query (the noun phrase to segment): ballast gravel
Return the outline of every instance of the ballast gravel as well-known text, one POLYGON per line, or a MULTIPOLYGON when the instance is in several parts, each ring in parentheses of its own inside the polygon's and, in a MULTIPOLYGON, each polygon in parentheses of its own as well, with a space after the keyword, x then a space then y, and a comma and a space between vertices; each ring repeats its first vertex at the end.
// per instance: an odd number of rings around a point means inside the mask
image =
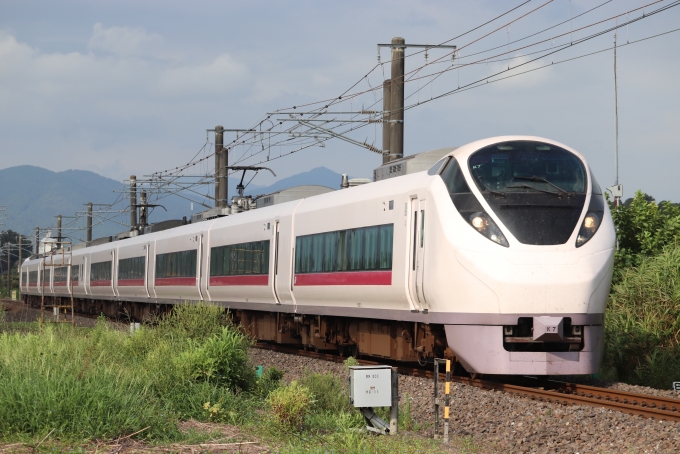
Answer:
MULTIPOLYGON (((451 389, 451 406, 450 433, 454 436, 471 438, 478 452, 529 453, 643 453, 651 452, 680 453, 680 423, 646 419, 596 407, 582 406, 566 406, 516 397, 500 391, 490 391, 452 382, 451 389)), ((319 373, 331 372, 346 380, 346 372, 343 364, 254 348, 250 352, 253 365, 272 366, 285 371, 284 380, 288 382, 302 377, 306 372, 319 373)), ((410 399, 411 415, 416 431, 423 435, 433 436, 434 415, 433 396, 433 382, 429 379, 401 375, 399 381, 400 407, 404 408, 405 400, 410 399)), ((630 391, 680 398, 680 393, 619 384, 608 384, 614 388, 630 391)), ((603 383, 592 383, 599 386, 603 383)))

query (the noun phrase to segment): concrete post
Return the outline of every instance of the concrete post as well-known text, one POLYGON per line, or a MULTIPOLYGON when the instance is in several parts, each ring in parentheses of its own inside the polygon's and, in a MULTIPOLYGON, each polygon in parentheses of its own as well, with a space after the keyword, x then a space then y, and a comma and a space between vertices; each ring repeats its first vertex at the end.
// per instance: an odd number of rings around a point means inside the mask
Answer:
POLYGON ((8 299, 11 298, 11 249, 11 245, 8 241, 7 246, 7 295, 8 299))
POLYGON ((136 175, 131 175, 130 178, 130 229, 131 231, 135 229, 137 225, 137 198, 136 179, 136 175))
POLYGON ((225 207, 228 205, 227 200, 228 195, 227 180, 227 153, 223 145, 223 126, 219 125, 215 127, 215 207, 225 207))
POLYGON ((384 80, 383 89, 383 136, 382 140, 383 160, 383 164, 384 164, 390 161, 390 137, 391 133, 390 126, 391 94, 391 80, 384 80))
MULTIPOLYGON (((390 121, 390 161, 403 158, 404 120, 404 85, 405 63, 405 47, 393 47, 391 55, 392 60, 391 65, 391 82, 390 121)), ((392 45, 399 46, 405 44, 405 39, 400 37, 396 37, 391 40, 392 45)))
POLYGON ((35 232, 35 246, 34 251, 36 255, 39 254, 39 241, 40 231, 39 227, 36 227, 35 232))
POLYGON ((18 240, 19 247, 18 258, 18 272, 19 280, 18 299, 21 300, 21 293, 22 273, 21 269, 22 261, 22 236, 20 233, 18 240))
POLYGON ((148 226, 147 205, 147 195, 146 191, 142 191, 140 195, 140 200, 139 219, 139 223, 141 228, 148 226))
POLYGON ((398 418, 399 414, 398 410, 399 406, 399 396, 398 375, 397 368, 393 366, 391 374, 391 397, 390 420, 390 435, 396 435, 398 431, 398 418))
POLYGON ((92 211, 93 205, 90 201, 87 205, 87 213, 86 228, 87 226, 86 241, 88 242, 92 241, 92 211))
POLYGON ((57 238, 56 249, 60 249, 61 248, 62 236, 62 215, 58 215, 57 218, 57 238))

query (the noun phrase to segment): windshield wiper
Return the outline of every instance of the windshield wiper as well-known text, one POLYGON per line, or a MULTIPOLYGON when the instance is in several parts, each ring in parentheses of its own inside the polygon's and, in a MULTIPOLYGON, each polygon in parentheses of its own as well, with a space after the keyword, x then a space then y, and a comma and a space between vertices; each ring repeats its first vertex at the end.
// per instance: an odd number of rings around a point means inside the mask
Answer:
POLYGON ((555 188, 561 193, 566 195, 569 197, 573 194, 571 193, 566 191, 548 180, 544 178, 540 177, 538 177, 534 175, 535 176, 529 177, 525 177, 517 176, 513 177, 514 179, 531 181, 540 182, 546 183, 555 188))
POLYGON ((480 176, 479 174, 478 179, 480 183, 486 191, 490 192, 493 196, 505 198, 506 197, 505 193, 492 190, 483 182, 483 179, 481 175, 480 176))
POLYGON ((559 197, 563 194, 557 192, 541 189, 531 186, 527 184, 520 184, 522 185, 506 186, 506 188, 520 188, 529 189, 540 192, 554 195, 559 197))

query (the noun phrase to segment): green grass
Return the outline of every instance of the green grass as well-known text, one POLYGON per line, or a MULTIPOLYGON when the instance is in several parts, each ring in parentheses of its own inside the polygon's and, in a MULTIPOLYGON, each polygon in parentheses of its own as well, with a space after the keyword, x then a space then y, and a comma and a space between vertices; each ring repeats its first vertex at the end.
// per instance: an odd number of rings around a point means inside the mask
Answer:
POLYGON ((630 383, 650 386, 668 390, 673 381, 680 381, 680 296, 680 248, 666 248, 661 254, 643 259, 638 267, 630 268, 623 273, 619 283, 612 288, 606 313, 605 326, 606 331, 605 356, 602 378, 618 380, 630 383))
POLYGON ((47 325, 42 331, 29 333, 3 332, 0 337, 0 437, 7 438, 46 434, 51 431, 58 438, 84 440, 98 438, 113 438, 142 430, 140 437, 156 440, 174 440, 182 437, 177 428, 178 420, 191 418, 239 423, 252 416, 256 407, 255 399, 246 392, 255 382, 255 372, 248 362, 247 351, 251 344, 250 339, 226 322, 219 307, 202 306, 179 306, 172 315, 162 320, 153 328, 144 328, 132 335, 110 328, 102 319, 95 329, 75 329, 61 325, 47 325), (212 415, 203 408, 208 401, 220 410, 212 415))
MULTIPOLYGON (((151 445, 188 444, 216 439, 218 433, 180 432, 178 422, 192 419, 236 426, 244 438, 259 441, 277 453, 332 452, 338 453, 441 452, 440 442, 417 435, 403 433, 417 427, 411 416, 408 396, 402 400, 400 415, 400 436, 376 436, 365 432, 363 417, 349 403, 346 381, 334 375, 306 373, 294 386, 280 384, 284 371, 269 367, 259 380, 247 356, 252 340, 230 322, 226 314, 217 307, 200 304, 179 306, 169 315, 132 334, 114 328, 101 318, 94 329, 76 328, 63 324, 46 324, 41 331, 37 324, 29 325, 8 323, 0 318, 0 444, 19 443, 22 450, 36 452, 83 452, 96 444, 135 434, 133 438, 151 445), (291 425, 292 417, 279 417, 288 410, 299 416, 291 425)), ((464 440, 453 439, 465 451, 471 445, 464 440)))

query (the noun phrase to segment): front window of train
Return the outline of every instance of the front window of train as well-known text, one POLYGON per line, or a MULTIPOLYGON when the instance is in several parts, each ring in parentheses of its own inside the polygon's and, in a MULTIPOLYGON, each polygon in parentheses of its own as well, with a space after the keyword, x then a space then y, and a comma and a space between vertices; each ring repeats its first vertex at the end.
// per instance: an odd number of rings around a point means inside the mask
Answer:
MULTIPOLYGON (((576 227, 585 203, 588 173, 584 164, 576 155, 560 147, 536 141, 510 141, 492 145, 481 149, 470 156, 468 163, 471 175, 480 192, 498 218, 520 243, 534 245, 554 245, 566 243, 576 227)), ((481 234, 500 245, 508 247, 506 238, 472 193, 456 159, 452 157, 440 174, 446 184, 454 204, 465 220, 481 234)), ((598 185, 593 181, 593 197, 576 242, 576 247, 582 246, 595 234, 602 218, 604 200, 598 185)))

